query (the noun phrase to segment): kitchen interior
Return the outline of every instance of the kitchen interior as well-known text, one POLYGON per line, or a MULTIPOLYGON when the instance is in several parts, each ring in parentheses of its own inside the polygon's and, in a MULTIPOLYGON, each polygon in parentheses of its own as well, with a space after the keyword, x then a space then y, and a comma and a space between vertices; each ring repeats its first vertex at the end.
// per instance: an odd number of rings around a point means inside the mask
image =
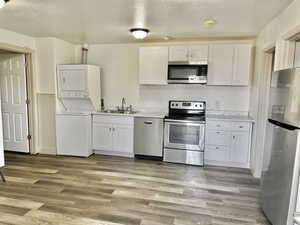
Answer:
POLYGON ((89 4, 74 0, 77 4, 70 6, 64 1, 44 2, 21 0, 0 0, 0 77, 2 118, 0 162, 0 224, 41 224, 180 225, 212 224, 295 225, 300 224, 300 194, 299 189, 300 155, 300 19, 299 15, 300 3, 296 0, 279 1, 267 10, 270 1, 239 3, 235 0, 217 3, 225 7, 224 12, 217 7, 215 2, 210 3, 200 0, 189 0, 183 3, 157 0, 152 5, 142 0, 112 1, 108 3, 93 1, 89 4), (188 15, 204 9, 216 13, 205 17, 195 25, 195 18, 188 15), (234 15, 234 7, 240 9, 251 22, 236 20, 244 14, 234 15), (47 20, 34 24, 39 12, 50 16, 47 20), (97 15, 97 8, 108 18, 97 15), (20 7, 25 10, 23 15, 17 14, 20 7), (89 21, 78 30, 72 28, 89 21), (156 17, 161 19, 162 26, 157 24, 156 17), (184 17, 181 22, 177 17, 178 13, 184 17), (173 29, 168 26, 177 24, 179 28, 173 29), (115 9, 110 16, 107 9, 115 9), (125 17, 125 26, 119 19, 125 17), (33 28, 24 31, 24 26, 33 28), (103 31, 97 30, 98 25, 103 31))

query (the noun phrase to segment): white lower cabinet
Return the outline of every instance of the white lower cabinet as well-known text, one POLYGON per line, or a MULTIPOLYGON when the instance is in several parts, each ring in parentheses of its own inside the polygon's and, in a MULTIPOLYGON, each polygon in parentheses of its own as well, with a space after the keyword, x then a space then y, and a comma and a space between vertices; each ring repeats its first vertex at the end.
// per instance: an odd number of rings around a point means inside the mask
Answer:
POLYGON ((249 133, 247 132, 232 132, 232 137, 231 148, 229 152, 230 154, 229 158, 231 162, 244 164, 246 165, 248 161, 249 157, 249 133))
POLYGON ((112 137, 113 139, 112 132, 112 125, 110 124, 94 122, 93 125, 93 149, 98 150, 105 150, 112 149, 112 142, 113 144, 112 137))
POLYGON ((133 129, 134 131, 133 118, 131 117, 123 116, 97 115, 93 115, 93 148, 96 153, 114 155, 129 156, 133 156, 133 129))
POLYGON ((120 152, 125 152, 132 153, 133 151, 133 126, 129 125, 122 125, 116 124, 118 125, 114 125, 113 130, 113 151, 120 152))
POLYGON ((205 159, 205 163, 208 165, 214 165, 236 167, 249 168, 250 150, 251 137, 252 129, 252 122, 231 122, 219 120, 215 120, 213 121, 209 121, 208 120, 206 130, 205 159))

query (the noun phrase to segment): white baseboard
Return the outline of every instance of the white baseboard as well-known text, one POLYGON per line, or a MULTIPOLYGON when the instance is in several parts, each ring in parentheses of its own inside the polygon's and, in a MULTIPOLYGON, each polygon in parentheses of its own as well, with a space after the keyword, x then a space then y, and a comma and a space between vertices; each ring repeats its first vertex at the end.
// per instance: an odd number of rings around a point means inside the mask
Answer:
POLYGON ((97 154, 102 155, 117 156, 123 157, 134 158, 134 154, 133 153, 123 152, 108 151, 102 150, 94 150, 94 153, 97 154))
POLYGON ((38 150, 40 150, 36 153, 42 154, 53 155, 57 155, 57 149, 53 147, 39 147, 38 150))
POLYGON ((205 165, 219 166, 228 167, 241 168, 250 169, 250 168, 249 164, 235 163, 229 162, 213 161, 209 160, 211 161, 205 160, 205 165))

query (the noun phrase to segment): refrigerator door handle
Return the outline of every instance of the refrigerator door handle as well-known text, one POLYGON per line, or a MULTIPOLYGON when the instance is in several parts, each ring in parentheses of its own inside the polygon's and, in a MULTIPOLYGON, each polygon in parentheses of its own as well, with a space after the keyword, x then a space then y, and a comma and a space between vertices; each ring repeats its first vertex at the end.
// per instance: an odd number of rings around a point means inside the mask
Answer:
POLYGON ((268 119, 268 122, 274 125, 279 127, 284 128, 291 131, 297 130, 298 128, 291 125, 280 122, 272 119, 268 119))

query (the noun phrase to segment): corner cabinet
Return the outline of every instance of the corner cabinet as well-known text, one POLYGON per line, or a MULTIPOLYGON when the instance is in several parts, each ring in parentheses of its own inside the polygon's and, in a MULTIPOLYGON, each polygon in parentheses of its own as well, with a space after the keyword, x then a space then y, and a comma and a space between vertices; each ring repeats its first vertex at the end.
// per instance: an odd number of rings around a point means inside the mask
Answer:
POLYGON ((205 163, 208 165, 213 165, 235 167, 245 168, 249 168, 252 129, 252 122, 229 121, 217 120, 208 120, 206 130, 205 159, 205 163))
POLYGON ((209 46, 209 58, 208 81, 208 85, 218 85, 241 86, 248 86, 250 82, 250 78, 252 61, 252 44, 213 44, 209 46))
POLYGON ((117 155, 124 156, 133 157, 133 142, 134 122, 133 118, 128 116, 123 116, 101 115, 93 115, 93 130, 92 128, 93 133, 92 137, 93 149, 96 154, 117 155))
POLYGON ((167 80, 168 72, 168 49, 170 48, 163 46, 160 46, 156 47, 143 47, 139 48, 139 83, 142 85, 166 85, 168 84, 167 80))

